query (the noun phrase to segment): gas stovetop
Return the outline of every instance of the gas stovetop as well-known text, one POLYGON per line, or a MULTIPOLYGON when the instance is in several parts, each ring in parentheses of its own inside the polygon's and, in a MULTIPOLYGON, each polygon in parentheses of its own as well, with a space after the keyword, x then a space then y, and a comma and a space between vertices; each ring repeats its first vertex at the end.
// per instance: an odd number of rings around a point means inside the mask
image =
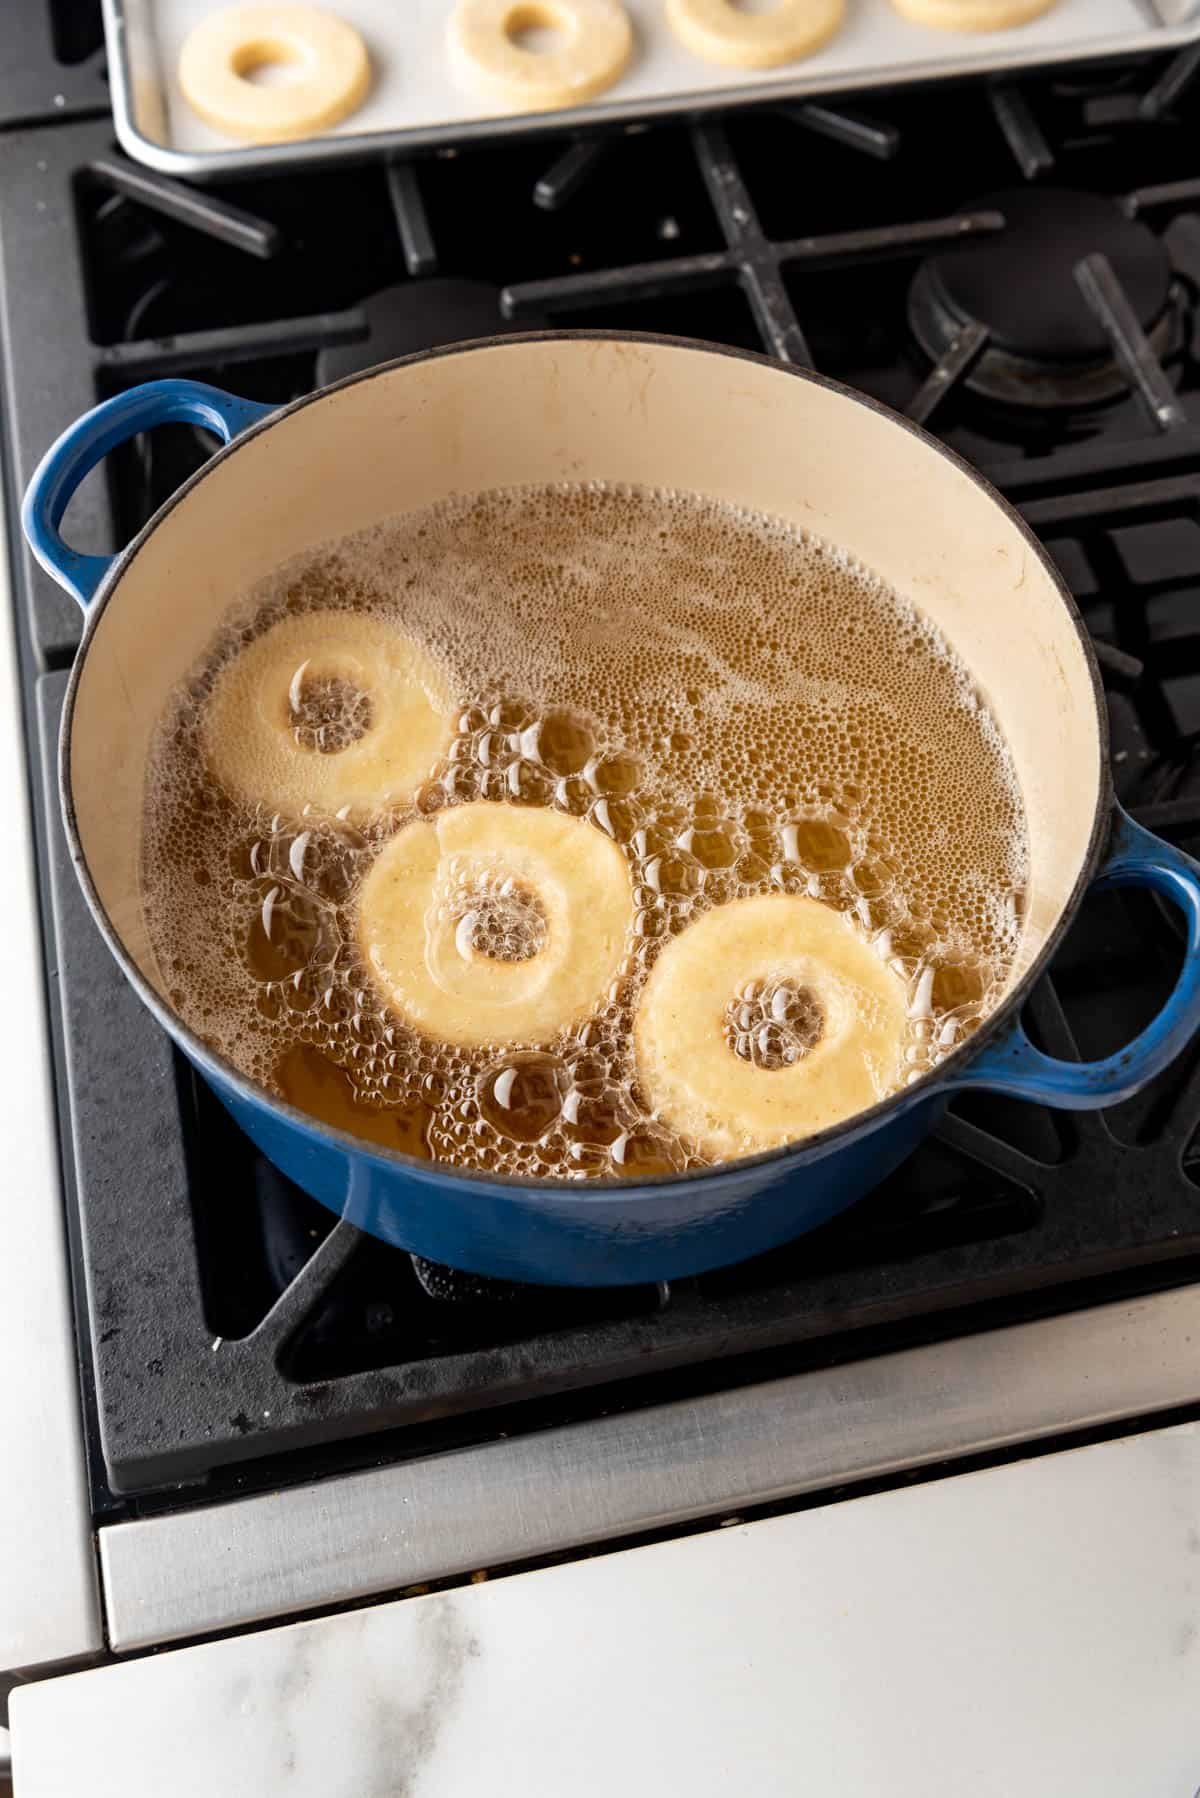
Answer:
MULTIPOLYGON (((1020 507, 1062 569, 1092 631, 1108 689, 1117 792, 1143 823, 1200 851, 1200 123, 1200 53, 1033 78, 777 109, 584 141, 499 147, 200 192, 124 159, 100 110, 97 37, 67 5, 72 35, 26 30, 28 79, 0 85, 5 462, 15 492, 58 430, 103 395, 154 376, 185 374, 280 403, 353 369, 441 342, 546 324, 663 330, 757 349, 819 369, 910 414, 982 469, 1020 507)), ((668 1287, 583 1293, 506 1287, 420 1263, 339 1223, 280 1176, 235 1128, 121 980, 78 895, 58 823, 53 747, 79 616, 14 543, 28 730, 38 799, 46 951, 95 1513, 102 1521, 520 1432, 1193 1279, 1200 1268, 1200 1055, 1186 1057, 1142 1095, 1105 1115, 1068 1116, 996 1099, 961 1101, 914 1160, 842 1220, 759 1261, 668 1287)), ((1144 893, 1091 900, 1031 1007, 1030 1030, 1053 1053, 1106 1054, 1145 1023, 1169 988, 1182 948, 1172 917, 1144 893)), ((124 450, 85 485, 67 520, 73 542, 100 551, 123 543, 213 447, 195 430, 171 427, 124 450)))

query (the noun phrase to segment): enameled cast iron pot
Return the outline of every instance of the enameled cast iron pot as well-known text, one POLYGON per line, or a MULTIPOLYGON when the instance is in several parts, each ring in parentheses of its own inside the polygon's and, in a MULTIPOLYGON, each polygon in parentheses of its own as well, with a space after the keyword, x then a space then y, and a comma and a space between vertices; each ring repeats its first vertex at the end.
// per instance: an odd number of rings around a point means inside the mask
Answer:
POLYGON ((849 1206, 901 1161, 930 1129, 952 1093, 976 1087, 1075 1109, 1108 1105, 1130 1095, 1178 1054, 1200 1020, 1200 866, 1136 826, 1115 806, 1107 772, 1105 712, 1092 652, 1069 595, 1024 523, 965 464, 913 426, 832 383, 755 356, 684 341, 600 333, 544 334, 468 344, 388 364, 277 411, 186 380, 157 381, 105 402, 65 432, 33 476, 23 523, 36 556, 85 609, 87 624, 67 695, 61 746, 62 802, 74 863, 101 932, 136 990, 265 1155, 333 1211, 391 1242, 457 1268, 518 1280, 602 1285, 680 1277, 768 1250, 849 1206), (538 1183, 454 1171, 371 1146, 315 1122, 242 1076, 180 1021, 165 995, 140 912, 138 862, 146 750, 169 691, 204 652, 229 601, 301 550, 445 496, 507 485, 594 478, 701 492, 784 518, 851 552, 934 619, 974 673, 1011 745, 1027 808, 1032 866, 1021 948, 1003 999, 985 1026, 930 1076, 817 1138, 718 1169, 633 1184, 538 1183), (1157 1018, 1125 1050, 1079 1065, 1048 1058, 1022 1032, 1020 1006, 1091 884, 1151 886, 1185 913, 1188 944, 1178 983, 1157 1018), (172 419, 212 429, 225 445, 115 558, 79 554, 63 544, 58 525, 84 474, 125 438, 172 419))

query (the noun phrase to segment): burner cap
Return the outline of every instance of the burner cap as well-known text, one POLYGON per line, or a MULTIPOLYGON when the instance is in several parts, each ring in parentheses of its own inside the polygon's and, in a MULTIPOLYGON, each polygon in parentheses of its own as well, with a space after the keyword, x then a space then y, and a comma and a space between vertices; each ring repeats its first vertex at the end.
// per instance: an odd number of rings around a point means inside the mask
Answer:
POLYGON ((517 323, 501 316, 500 289, 486 283, 443 277, 411 280, 383 290, 369 297, 361 307, 369 322, 369 335, 361 341, 322 348, 317 359, 317 385, 323 386, 396 358, 462 341, 543 328, 547 319, 526 315, 517 323))
POLYGON ((1006 229, 992 237, 931 258, 924 268, 933 295, 960 326, 974 321, 986 325, 991 347, 1037 363, 1093 362, 1110 354, 1109 340, 1075 284, 1074 267, 1090 253, 1106 255, 1143 328, 1148 331, 1166 308, 1170 283, 1169 259, 1162 243, 1146 225, 1126 217, 1108 196, 1048 187, 1029 187, 993 193, 972 204, 972 210, 996 210, 1005 216, 1006 229))

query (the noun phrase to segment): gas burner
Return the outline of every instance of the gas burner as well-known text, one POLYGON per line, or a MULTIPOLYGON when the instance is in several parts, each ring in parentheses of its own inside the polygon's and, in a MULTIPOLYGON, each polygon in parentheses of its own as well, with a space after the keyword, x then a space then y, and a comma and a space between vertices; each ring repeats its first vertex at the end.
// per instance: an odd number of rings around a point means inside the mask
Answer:
POLYGON ((1126 395, 1130 385, 1115 360, 1106 332, 1076 284, 1075 269, 1084 258, 1098 253, 1107 259, 1154 351, 1161 357, 1178 348, 1179 320, 1173 300, 1169 257, 1163 244, 1145 224, 1127 217, 1110 197, 1044 186, 994 192, 972 203, 971 211, 999 211, 1007 221, 1004 231, 925 260, 909 289, 908 322, 922 349, 935 364, 969 325, 983 325, 989 342, 963 384, 974 393, 1009 406, 1055 408, 1087 406, 1126 395))
POLYGON ((499 1280, 462 1272, 413 1254, 410 1258, 418 1281, 426 1296, 441 1303, 458 1304, 505 1304, 521 1298, 529 1289, 499 1280))
POLYGON ((448 344, 539 328, 547 321, 525 314, 519 322, 510 321, 501 314, 500 289, 484 282, 445 278, 429 278, 410 281, 381 290, 364 301, 360 308, 368 320, 369 332, 364 340, 322 348, 317 360, 317 386, 322 386, 394 359, 448 344))

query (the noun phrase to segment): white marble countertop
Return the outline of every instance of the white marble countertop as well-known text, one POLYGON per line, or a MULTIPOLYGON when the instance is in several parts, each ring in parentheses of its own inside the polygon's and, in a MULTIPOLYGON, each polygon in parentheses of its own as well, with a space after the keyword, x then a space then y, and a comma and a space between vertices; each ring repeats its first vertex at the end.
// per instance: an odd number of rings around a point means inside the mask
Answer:
POLYGON ((1188 1425, 651 1546, 157 1655, 19 1689, 12 1698, 17 1798, 161 1798, 275 1798, 601 1798, 726 1798, 883 1798, 1193 1798, 1200 1786, 1200 1425, 1188 1425))

